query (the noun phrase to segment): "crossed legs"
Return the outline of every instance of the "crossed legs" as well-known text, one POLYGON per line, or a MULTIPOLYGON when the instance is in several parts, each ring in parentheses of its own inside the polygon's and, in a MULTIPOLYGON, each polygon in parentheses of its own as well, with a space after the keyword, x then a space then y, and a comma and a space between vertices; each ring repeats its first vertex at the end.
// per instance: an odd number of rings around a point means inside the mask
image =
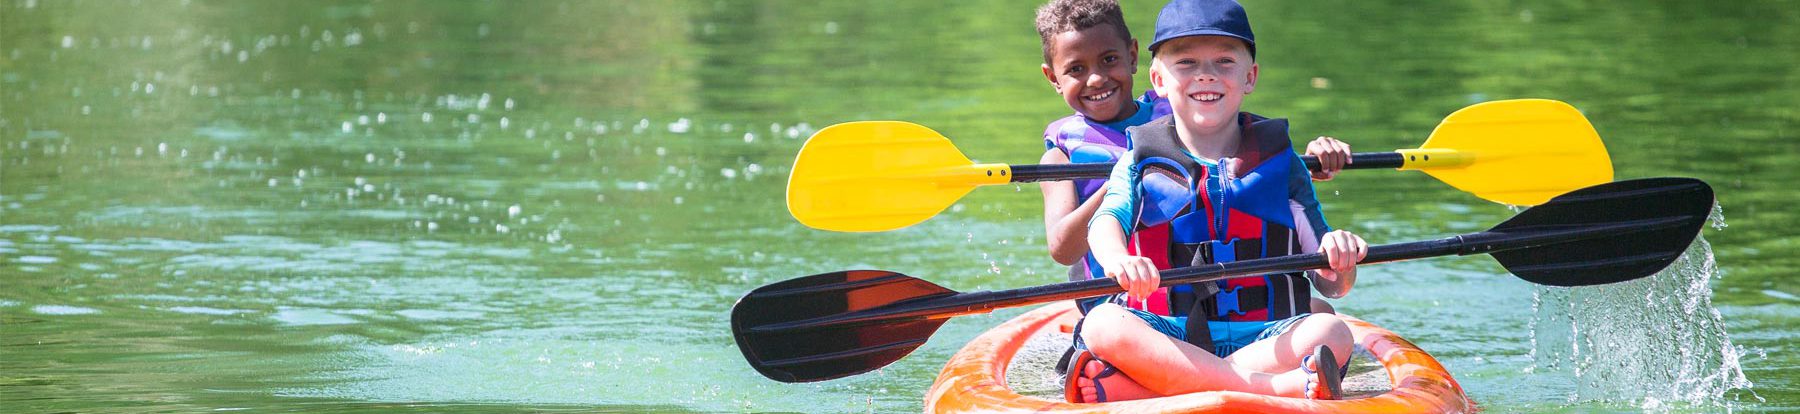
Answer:
MULTIPOLYGON (((1123 374, 1104 377, 1102 383, 1110 399, 1119 400, 1215 390, 1229 390, 1281 396, 1302 397, 1309 375, 1299 369, 1303 357, 1311 354, 1314 347, 1322 344, 1332 348, 1339 367, 1347 361, 1353 343, 1347 325, 1333 314, 1315 314, 1299 321, 1286 332, 1271 338, 1255 342, 1224 358, 1153 329, 1136 315, 1116 305, 1102 305, 1089 312, 1081 330, 1082 339, 1094 355, 1112 365, 1123 374)), ((1104 365, 1095 360, 1082 367, 1070 367, 1085 378, 1098 373, 1104 365)), ((1092 388, 1092 380, 1078 379, 1078 385, 1092 388)), ((1095 393, 1083 388, 1083 396, 1091 400, 1095 393)))

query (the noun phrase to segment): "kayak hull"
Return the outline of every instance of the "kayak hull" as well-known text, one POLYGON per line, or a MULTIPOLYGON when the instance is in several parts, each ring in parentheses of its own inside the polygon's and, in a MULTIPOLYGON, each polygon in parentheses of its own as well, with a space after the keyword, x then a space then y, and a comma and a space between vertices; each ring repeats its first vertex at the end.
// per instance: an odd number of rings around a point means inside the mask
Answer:
POLYGON ((1347 400, 1319 401, 1226 391, 1204 392, 1151 399, 1094 404, 1079 404, 1019 394, 1010 389, 1005 381, 1006 367, 1029 338, 1052 330, 1067 331, 1080 317, 1071 302, 1064 301, 1039 308, 1015 318, 977 337, 951 358, 926 395, 925 411, 932 413, 993 413, 997 412, 1064 413, 1257 413, 1278 412, 1301 413, 1452 413, 1472 411, 1474 407, 1458 384, 1437 360, 1410 342, 1387 330, 1356 318, 1346 317, 1356 341, 1379 361, 1390 379, 1392 389, 1378 395, 1347 400))

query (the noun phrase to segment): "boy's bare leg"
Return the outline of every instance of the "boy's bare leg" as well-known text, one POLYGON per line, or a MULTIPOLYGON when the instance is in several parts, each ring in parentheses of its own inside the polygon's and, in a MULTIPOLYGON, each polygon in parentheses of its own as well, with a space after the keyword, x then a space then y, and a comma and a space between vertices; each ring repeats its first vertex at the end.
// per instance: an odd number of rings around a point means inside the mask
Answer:
POLYGON ((1161 395, 1171 395, 1201 391, 1224 390, 1240 391, 1269 395, 1300 396, 1307 380, 1305 373, 1297 369, 1279 374, 1269 374, 1237 366, 1206 351, 1158 332, 1135 315, 1121 307, 1107 304, 1090 311, 1081 331, 1082 339, 1096 356, 1106 361, 1147 389, 1161 395))
POLYGON ((1261 372, 1282 373, 1297 369, 1304 357, 1311 354, 1316 346, 1323 344, 1331 348, 1339 368, 1348 361, 1354 345, 1354 339, 1346 323, 1334 314, 1320 314, 1314 313, 1300 320, 1287 331, 1272 338, 1254 342, 1231 354, 1225 360, 1236 366, 1261 372))

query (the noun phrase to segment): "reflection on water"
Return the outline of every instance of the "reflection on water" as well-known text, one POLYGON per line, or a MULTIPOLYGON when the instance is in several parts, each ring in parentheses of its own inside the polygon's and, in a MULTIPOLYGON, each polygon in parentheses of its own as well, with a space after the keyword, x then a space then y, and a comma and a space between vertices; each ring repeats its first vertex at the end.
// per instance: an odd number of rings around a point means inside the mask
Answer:
MULTIPOLYGON (((703 1, 648 2, 318 1, 250 4, 199 0, 72 1, 0 0, 0 298, 0 406, 22 411, 142 412, 257 408, 306 411, 501 411, 519 410, 913 412, 943 361, 965 341, 1016 311, 953 319, 912 356, 875 373, 819 384, 774 384, 746 367, 727 332, 725 314, 739 295, 765 283, 832 270, 868 268, 902 271, 958 290, 1005 289, 1060 281, 1064 272, 1043 257, 1039 198, 1030 186, 977 191, 935 219, 903 231, 878 234, 817 233, 790 220, 781 204, 787 169, 804 138, 823 126, 850 120, 903 119, 933 126, 975 160, 1026 163, 1040 155, 1042 124, 1068 112, 1039 74, 1040 47, 1029 29, 1034 1, 919 2, 703 1)), ((1484 408, 1498 412, 1680 407, 1784 410, 1800 406, 1793 359, 1799 301, 1786 273, 1800 256, 1784 224, 1796 222, 1787 170, 1800 163, 1793 84, 1800 16, 1782 2, 1616 6, 1594 3, 1273 4, 1253 3, 1265 57, 1254 112, 1294 118, 1297 136, 1332 133, 1365 150, 1415 147, 1448 111, 1489 98, 1552 97, 1570 101, 1595 121, 1623 178, 1687 174, 1713 182, 1737 226, 1709 231, 1718 265, 1605 289, 1537 290, 1478 257, 1373 266, 1339 308, 1402 333, 1442 358, 1484 408)), ((1513 212, 1478 201, 1419 174, 1370 171, 1319 184, 1332 222, 1380 243, 1416 240, 1485 228, 1513 212)), ((1142 38, 1159 5, 1127 1, 1127 18, 1142 38)))

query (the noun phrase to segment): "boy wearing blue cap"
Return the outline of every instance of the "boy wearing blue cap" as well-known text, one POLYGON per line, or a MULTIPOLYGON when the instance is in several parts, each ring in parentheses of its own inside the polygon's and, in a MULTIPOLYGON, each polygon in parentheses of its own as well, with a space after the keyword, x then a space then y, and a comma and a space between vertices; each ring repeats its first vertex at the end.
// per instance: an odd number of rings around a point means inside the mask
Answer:
POLYGON ((1325 297, 1340 298, 1355 284, 1355 264, 1367 254, 1367 244, 1359 237, 1343 230, 1333 231, 1325 224, 1307 172, 1288 139, 1286 122, 1239 111, 1244 98, 1255 89, 1258 73, 1254 36, 1243 8, 1232 0, 1174 0, 1160 12, 1152 45, 1151 86, 1168 100, 1173 114, 1130 129, 1132 149, 1121 156, 1107 184, 1104 198, 1089 225, 1088 245, 1106 276, 1115 278, 1133 300, 1156 291, 1161 277, 1151 259, 1129 253, 1125 242, 1132 233, 1164 224, 1169 228, 1168 257, 1180 265, 1199 265, 1318 251, 1328 257, 1330 268, 1170 287, 1171 306, 1185 316, 1163 316, 1108 304, 1093 308, 1077 332, 1087 350, 1078 352, 1071 363, 1067 398, 1074 402, 1124 400, 1211 390, 1230 390, 1284 396, 1334 400, 1353 341, 1346 323, 1332 314, 1312 313, 1309 298, 1314 287, 1325 297))

